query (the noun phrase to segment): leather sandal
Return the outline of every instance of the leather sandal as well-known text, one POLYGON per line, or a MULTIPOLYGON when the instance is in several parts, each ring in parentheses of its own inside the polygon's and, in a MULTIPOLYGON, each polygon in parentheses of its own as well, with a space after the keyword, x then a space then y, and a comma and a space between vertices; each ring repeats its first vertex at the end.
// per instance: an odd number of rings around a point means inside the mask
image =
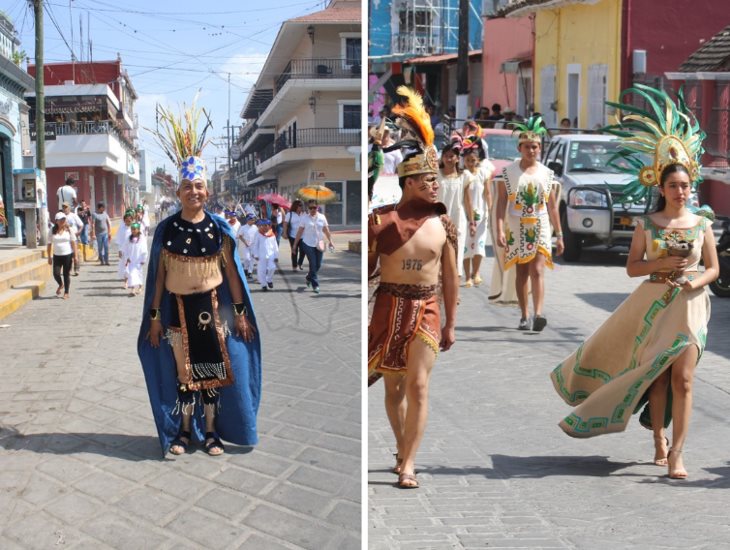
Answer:
POLYGON ((181 455, 186 453, 192 437, 190 431, 183 431, 181 430, 176 437, 172 442, 170 448, 170 453, 174 455, 181 455), (182 452, 173 450, 174 447, 179 447, 183 449, 182 452))
POLYGON ((204 447, 205 452, 211 456, 219 456, 225 453, 225 448, 218 436, 215 432, 206 432, 205 436, 205 440, 204 447), (221 452, 213 453, 212 451, 215 449, 220 449, 221 452))
POLYGON ((419 484, 415 474, 411 474, 400 472, 398 482, 398 487, 404 489, 414 489, 419 488, 419 484))

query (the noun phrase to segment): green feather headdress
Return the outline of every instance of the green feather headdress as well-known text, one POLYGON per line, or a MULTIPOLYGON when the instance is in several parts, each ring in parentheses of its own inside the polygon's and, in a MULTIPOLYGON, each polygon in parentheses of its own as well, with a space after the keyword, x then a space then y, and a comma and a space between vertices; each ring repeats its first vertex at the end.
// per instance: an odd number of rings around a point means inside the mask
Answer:
POLYGON ((201 156, 204 148, 211 140, 206 140, 206 133, 213 126, 208 114, 204 109, 196 107, 197 94, 189 108, 184 104, 179 114, 158 104, 156 110, 160 129, 154 130, 148 129, 165 153, 175 165, 179 167, 181 179, 193 180, 199 178, 206 180, 205 164, 201 156), (206 120, 202 131, 197 131, 201 116, 206 120))
POLYGON ((646 197, 650 188, 659 184, 662 171, 667 165, 680 164, 686 168, 694 186, 702 181, 699 160, 703 152, 702 142, 706 135, 685 102, 682 89, 678 92, 676 104, 666 92, 636 83, 632 88, 624 90, 620 95, 619 100, 628 94, 634 94, 647 101, 647 111, 627 103, 605 101, 607 105, 616 108, 618 124, 607 126, 602 130, 621 138, 620 149, 608 163, 621 172, 633 176, 632 180, 622 188, 622 200, 626 202, 636 202, 646 197), (644 161, 647 155, 652 158, 652 164, 647 166, 644 161))
POLYGON ((539 115, 532 116, 523 123, 515 122, 510 123, 513 128, 513 135, 518 134, 518 145, 527 142, 542 142, 542 138, 548 135, 547 130, 543 123, 543 117, 539 115))

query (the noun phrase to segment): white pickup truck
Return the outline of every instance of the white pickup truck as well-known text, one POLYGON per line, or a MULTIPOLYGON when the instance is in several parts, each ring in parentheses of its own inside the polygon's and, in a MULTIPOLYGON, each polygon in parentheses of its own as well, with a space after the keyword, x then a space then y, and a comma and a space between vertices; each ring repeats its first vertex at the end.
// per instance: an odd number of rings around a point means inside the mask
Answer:
MULTIPOLYGON (((634 203, 620 202, 620 189, 632 179, 609 164, 618 149, 618 138, 609 135, 595 134, 560 134, 553 137, 545 149, 542 162, 554 171, 556 179, 561 183, 560 202, 559 207, 565 247, 564 257, 565 261, 578 261, 583 245, 629 245, 633 232, 633 218, 654 211, 659 194, 655 188, 647 199, 634 203)), ((694 193, 690 204, 698 206, 697 197, 694 193)), ((646 165, 652 161, 647 158, 646 165)))

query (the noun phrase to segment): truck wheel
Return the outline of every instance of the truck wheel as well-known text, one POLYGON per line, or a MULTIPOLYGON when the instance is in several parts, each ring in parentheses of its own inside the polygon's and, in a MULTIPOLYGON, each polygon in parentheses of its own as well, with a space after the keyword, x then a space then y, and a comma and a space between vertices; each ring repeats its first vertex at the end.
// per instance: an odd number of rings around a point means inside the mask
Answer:
POLYGON ((709 284, 710 289, 716 296, 721 297, 730 297, 730 279, 726 275, 724 278, 722 272, 719 278, 709 284))
POLYGON ((564 244, 565 248, 563 256, 564 260, 568 262, 575 262, 579 261, 582 249, 582 240, 579 235, 574 234, 568 226, 567 215, 564 209, 561 216, 561 228, 562 228, 564 244))

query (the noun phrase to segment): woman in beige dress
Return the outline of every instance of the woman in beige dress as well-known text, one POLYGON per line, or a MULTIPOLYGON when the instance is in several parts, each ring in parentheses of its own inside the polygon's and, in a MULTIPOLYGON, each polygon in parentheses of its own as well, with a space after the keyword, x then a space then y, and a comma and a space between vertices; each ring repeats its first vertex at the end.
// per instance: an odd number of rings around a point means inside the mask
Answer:
MULTIPOLYGON (((637 180, 646 188, 658 185, 661 196, 657 212, 638 218, 627 262, 627 274, 632 277, 648 277, 584 343, 552 372, 551 377, 556 391, 569 405, 577 405, 573 412, 560 422, 560 426, 569 436, 585 438, 624 430, 632 413, 637 412, 648 402, 641 415, 640 423, 653 431, 655 446, 654 464, 668 467, 669 478, 680 479, 687 478, 681 454, 686 438, 692 403, 693 373, 705 345, 710 314, 710 303, 705 287, 718 276, 718 262, 711 225, 707 218, 692 213, 687 206, 694 182, 699 178, 699 166, 694 159, 699 157, 701 139, 693 139, 691 124, 684 125, 667 96, 669 119, 653 124, 649 131, 664 128, 668 135, 656 145, 654 165, 642 167, 637 180), (671 450, 664 430, 673 421, 671 450), (697 269, 702 260, 705 267, 704 273, 697 269), (679 140, 672 136, 672 129, 679 135, 679 140)), ((651 93, 662 99, 665 94, 651 93)), ((648 143, 635 138, 634 143, 648 143)), ((640 134, 634 125, 634 136, 640 134)), ((640 193, 641 187, 634 187, 634 191, 640 193)))

